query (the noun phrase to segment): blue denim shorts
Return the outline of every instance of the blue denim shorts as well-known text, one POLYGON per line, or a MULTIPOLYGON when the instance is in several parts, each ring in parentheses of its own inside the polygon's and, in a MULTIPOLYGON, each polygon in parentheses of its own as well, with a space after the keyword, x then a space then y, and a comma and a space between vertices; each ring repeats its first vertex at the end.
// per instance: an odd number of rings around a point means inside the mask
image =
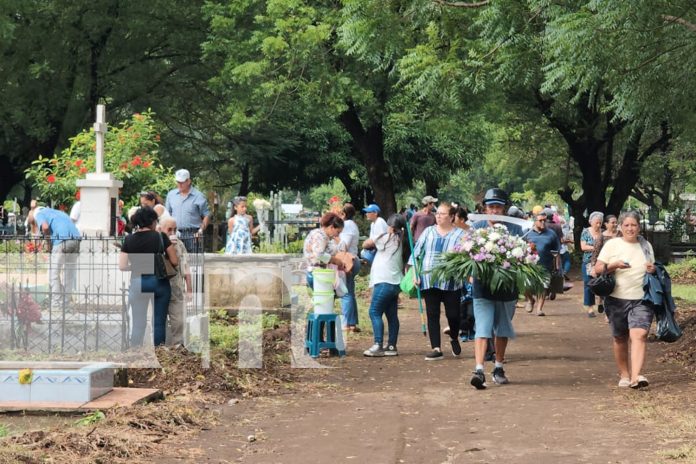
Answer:
POLYGON ((494 335, 498 337, 515 338, 515 332, 512 325, 512 321, 515 311, 516 300, 506 301, 497 301, 480 298, 475 298, 473 302, 475 322, 475 328, 476 338, 493 338, 494 335))

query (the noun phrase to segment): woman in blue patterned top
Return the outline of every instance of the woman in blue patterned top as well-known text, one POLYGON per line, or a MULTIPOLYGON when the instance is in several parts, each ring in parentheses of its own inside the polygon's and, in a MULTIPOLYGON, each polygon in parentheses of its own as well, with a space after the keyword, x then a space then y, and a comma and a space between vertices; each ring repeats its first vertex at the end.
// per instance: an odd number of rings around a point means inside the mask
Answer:
MULTIPOLYGON (((452 281, 442 282, 433 280, 431 272, 440 256, 444 253, 454 251, 455 246, 461 243, 464 234, 463 230, 453 226, 454 210, 449 203, 444 202, 439 205, 436 215, 436 225, 426 228, 419 238, 415 246, 413 255, 409 261, 409 265, 413 265, 414 256, 419 258, 420 278, 416 277, 416 283, 420 284, 421 292, 426 304, 427 321, 429 337, 433 351, 426 355, 426 360, 440 360, 443 356, 441 348, 440 321, 440 304, 444 304, 446 316, 450 327, 460 327, 460 299, 463 282, 456 282, 452 281)), ((449 335, 453 356, 459 356, 461 352, 457 331, 451 331, 449 335)))
POLYGON ((595 303, 595 296, 590 290, 588 283, 592 277, 589 268, 596 242, 600 239, 602 233, 601 228, 604 216, 602 212, 595 211, 589 215, 589 222, 590 226, 582 231, 581 238, 581 250, 583 251, 582 272, 584 287, 584 293, 583 302, 584 308, 589 317, 595 317, 594 309, 595 303))

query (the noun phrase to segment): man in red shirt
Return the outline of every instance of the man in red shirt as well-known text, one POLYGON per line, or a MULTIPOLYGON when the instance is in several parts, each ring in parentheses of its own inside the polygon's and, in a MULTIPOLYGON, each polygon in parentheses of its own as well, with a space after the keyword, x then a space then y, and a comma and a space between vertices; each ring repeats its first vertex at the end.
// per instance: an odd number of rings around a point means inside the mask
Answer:
POLYGON ((414 243, 415 243, 426 228, 436 224, 435 216, 432 211, 434 206, 438 199, 427 194, 422 200, 422 209, 415 213, 411 219, 410 225, 414 243))

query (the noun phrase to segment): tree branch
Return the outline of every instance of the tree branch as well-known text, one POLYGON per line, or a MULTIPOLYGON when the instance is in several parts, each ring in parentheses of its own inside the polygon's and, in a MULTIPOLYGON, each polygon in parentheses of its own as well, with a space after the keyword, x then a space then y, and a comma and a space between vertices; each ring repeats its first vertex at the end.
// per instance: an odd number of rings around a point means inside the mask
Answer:
POLYGON ((662 15, 662 17, 665 21, 679 24, 685 27, 693 32, 696 32, 696 24, 689 22, 682 18, 674 16, 668 15, 662 15))
POLYGON ((432 0, 436 3, 443 6, 455 8, 478 8, 486 5, 490 3, 490 0, 485 0, 471 3, 467 2, 463 2, 457 1, 451 2, 443 0, 432 0))

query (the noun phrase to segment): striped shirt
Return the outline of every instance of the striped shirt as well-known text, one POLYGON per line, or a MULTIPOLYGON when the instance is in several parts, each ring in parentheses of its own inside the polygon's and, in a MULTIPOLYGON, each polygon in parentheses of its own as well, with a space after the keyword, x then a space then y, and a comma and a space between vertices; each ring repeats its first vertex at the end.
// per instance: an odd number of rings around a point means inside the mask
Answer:
POLYGON ((454 251, 454 247, 461 242, 464 236, 463 229, 455 227, 443 237, 437 231, 437 226, 435 225, 426 228, 419 238, 414 248, 413 254, 409 260, 409 265, 413 266, 413 256, 422 257, 420 266, 421 286, 421 290, 426 290, 431 288, 435 288, 443 290, 457 290, 463 288, 463 282, 448 281, 448 282, 433 281, 430 271, 434 268, 442 254, 454 251))

